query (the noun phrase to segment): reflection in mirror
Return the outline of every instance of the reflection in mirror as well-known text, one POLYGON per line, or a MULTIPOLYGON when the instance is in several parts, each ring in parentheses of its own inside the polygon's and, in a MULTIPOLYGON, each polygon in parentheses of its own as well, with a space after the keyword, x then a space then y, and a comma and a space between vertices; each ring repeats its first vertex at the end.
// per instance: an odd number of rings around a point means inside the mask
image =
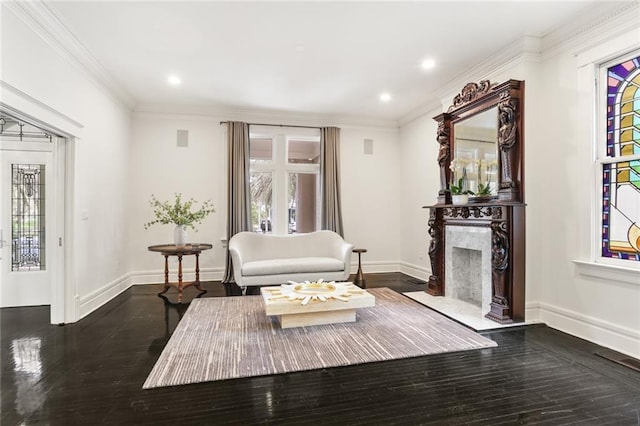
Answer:
POLYGON ((463 189, 472 191, 478 196, 490 196, 497 195, 498 185, 497 112, 497 106, 475 115, 454 123, 454 155, 450 165, 451 171, 451 183, 457 186, 462 178, 463 189), (489 193, 481 191, 489 185, 489 193))

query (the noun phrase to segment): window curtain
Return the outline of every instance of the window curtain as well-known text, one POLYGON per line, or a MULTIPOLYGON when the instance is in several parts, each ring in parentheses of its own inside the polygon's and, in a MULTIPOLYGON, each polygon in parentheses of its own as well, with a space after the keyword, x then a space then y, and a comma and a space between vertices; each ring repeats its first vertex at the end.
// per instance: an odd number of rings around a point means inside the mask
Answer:
MULTIPOLYGON (((227 179, 227 243, 237 233, 243 231, 249 231, 251 223, 250 218, 250 192, 249 187, 250 183, 249 174, 249 124, 242 122, 234 122, 228 121, 227 126, 228 174, 227 179)), ((230 283, 234 282, 232 262, 229 251, 227 248, 225 272, 222 283, 230 283)))
POLYGON ((340 178, 339 167, 340 163, 339 152, 340 129, 335 127, 324 127, 320 129, 321 133, 321 160, 320 164, 321 172, 321 229, 333 231, 344 237, 342 219, 340 189, 340 178))

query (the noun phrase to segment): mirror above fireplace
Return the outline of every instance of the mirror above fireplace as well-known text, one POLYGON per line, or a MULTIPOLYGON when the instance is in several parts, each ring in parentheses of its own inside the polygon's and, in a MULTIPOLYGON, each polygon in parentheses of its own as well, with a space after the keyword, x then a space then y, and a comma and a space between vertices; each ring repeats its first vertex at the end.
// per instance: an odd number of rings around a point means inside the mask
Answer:
POLYGON ((494 107, 453 123, 453 158, 450 165, 451 177, 451 182, 457 183, 460 178, 464 179, 467 188, 476 193, 476 199, 480 189, 486 187, 490 188, 489 194, 483 194, 485 199, 489 196, 497 196, 498 184, 498 150, 497 146, 498 120, 497 106, 494 107))
POLYGON ((478 184, 490 183, 492 196, 496 196, 499 201, 524 202, 523 139, 523 125, 522 112, 524 101, 524 81, 510 80, 501 84, 492 84, 487 79, 478 83, 468 83, 454 99, 453 103, 446 112, 433 118, 438 124, 437 141, 440 146, 438 160, 440 171, 440 190, 438 196, 438 204, 450 204, 451 200, 449 190, 452 184, 456 185, 461 177, 465 178, 466 188, 474 192, 478 192, 478 184))

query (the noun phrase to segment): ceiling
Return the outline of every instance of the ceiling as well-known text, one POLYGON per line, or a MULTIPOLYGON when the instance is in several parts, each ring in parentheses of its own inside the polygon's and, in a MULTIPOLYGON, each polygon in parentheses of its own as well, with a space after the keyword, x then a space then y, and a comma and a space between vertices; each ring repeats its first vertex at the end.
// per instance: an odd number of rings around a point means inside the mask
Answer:
POLYGON ((600 1, 511 1, 491 2, 475 1, 358 2, 314 2, 114 1, 54 1, 47 5, 115 81, 134 101, 136 107, 161 106, 175 110, 187 108, 212 108, 229 111, 263 111, 330 116, 366 117, 370 119, 398 120, 424 105, 435 102, 438 89, 483 60, 525 35, 542 36, 595 7, 600 1), (431 70, 422 70, 421 63, 424 58, 434 58, 437 66, 431 70), (167 76, 177 74, 183 80, 179 86, 167 85, 167 76), (390 102, 381 102, 378 95, 385 91, 391 94, 390 102))

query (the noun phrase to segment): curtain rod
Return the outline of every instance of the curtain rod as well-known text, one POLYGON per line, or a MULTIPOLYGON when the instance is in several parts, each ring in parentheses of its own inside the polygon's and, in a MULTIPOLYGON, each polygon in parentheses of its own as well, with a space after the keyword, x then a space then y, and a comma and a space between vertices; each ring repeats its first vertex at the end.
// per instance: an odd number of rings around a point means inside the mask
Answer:
MULTIPOLYGON (((283 127, 300 128, 321 129, 321 127, 315 126, 290 125, 278 124, 255 123, 254 123, 247 123, 248 125, 261 126, 283 127)), ((220 125, 229 123, 229 121, 220 121, 220 125)))

